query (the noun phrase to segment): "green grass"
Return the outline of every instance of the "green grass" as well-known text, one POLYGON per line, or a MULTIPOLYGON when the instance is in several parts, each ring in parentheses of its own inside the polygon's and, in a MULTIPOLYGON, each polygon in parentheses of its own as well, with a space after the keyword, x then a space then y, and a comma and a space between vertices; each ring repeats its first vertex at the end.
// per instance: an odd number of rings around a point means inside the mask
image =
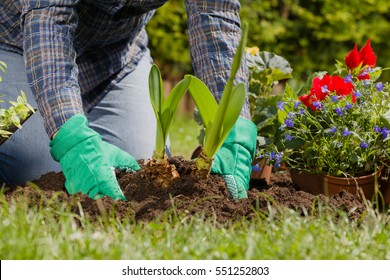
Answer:
POLYGON ((194 150, 199 144, 198 136, 200 132, 200 127, 193 118, 192 116, 184 113, 179 113, 177 117, 173 119, 172 126, 170 132, 170 142, 172 155, 177 156, 182 156, 186 159, 190 159, 191 155, 194 150))
MULTIPOLYGON (((165 222, 152 222, 145 224, 137 224, 131 221, 119 221, 114 218, 103 218, 96 222, 92 222, 85 217, 75 214, 69 210, 69 206, 53 200, 49 205, 42 204, 35 207, 28 207, 26 202, 22 200, 6 202, 4 194, 0 191, 0 259, 185 259, 364 259, 390 259, 390 214, 377 214, 371 209, 363 222, 350 222, 342 212, 338 219, 324 213, 314 217, 309 213, 306 217, 302 217, 291 211, 282 211, 277 217, 273 214, 260 216, 249 222, 245 220, 234 224, 221 226, 212 220, 204 221, 201 216, 187 218, 167 214, 165 222)), ((198 127, 192 119, 183 117, 174 121, 171 137, 173 154, 180 154, 188 158, 197 143, 196 139, 198 127)))
POLYGON ((0 259, 170 259, 373 259, 390 259, 390 249, 388 245, 390 238, 390 215, 375 215, 371 211, 363 223, 351 222, 343 215, 335 221, 334 217, 325 214, 314 217, 302 217, 291 211, 284 211, 277 215, 260 216, 250 222, 245 220, 229 225, 222 226, 211 220, 204 221, 202 216, 187 218, 171 215, 163 222, 152 222, 145 224, 139 224, 129 221, 120 222, 114 218, 103 218, 93 223, 86 218, 72 213, 67 209, 67 205, 52 201, 52 205, 29 208, 24 201, 5 202, 4 194, 0 194, 0 259))

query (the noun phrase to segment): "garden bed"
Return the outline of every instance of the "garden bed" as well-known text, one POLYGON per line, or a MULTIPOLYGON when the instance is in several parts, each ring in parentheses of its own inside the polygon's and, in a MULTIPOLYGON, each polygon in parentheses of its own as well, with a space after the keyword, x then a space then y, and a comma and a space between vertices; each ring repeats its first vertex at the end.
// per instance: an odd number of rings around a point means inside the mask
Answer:
POLYGON ((171 187, 163 189, 154 182, 159 174, 153 174, 153 170, 148 170, 141 160, 140 162, 142 169, 138 172, 133 174, 117 173, 117 179, 128 201, 114 201, 107 197, 95 201, 87 196, 80 194, 72 196, 68 195, 64 186, 65 179, 61 173, 49 173, 34 182, 23 187, 11 187, 4 193, 8 202, 14 199, 26 199, 26 203, 34 207, 61 205, 56 202, 66 202, 75 214, 87 216, 92 219, 107 215, 114 216, 120 220, 131 219, 137 222, 146 222, 156 219, 165 219, 171 215, 202 215, 206 218, 211 218, 221 223, 233 222, 242 219, 251 219, 260 215, 266 215, 281 208, 293 209, 303 215, 313 213, 318 204, 327 205, 326 210, 338 213, 342 210, 346 212, 351 219, 360 219, 365 210, 365 205, 355 196, 347 192, 341 192, 328 197, 322 195, 314 196, 306 192, 295 190, 288 172, 272 174, 269 186, 262 181, 251 181, 251 185, 247 199, 235 201, 228 198, 228 193, 223 180, 218 175, 212 175, 207 179, 201 179, 194 176, 195 163, 184 160, 180 157, 173 157, 168 161, 175 165, 181 177, 176 179, 171 187))

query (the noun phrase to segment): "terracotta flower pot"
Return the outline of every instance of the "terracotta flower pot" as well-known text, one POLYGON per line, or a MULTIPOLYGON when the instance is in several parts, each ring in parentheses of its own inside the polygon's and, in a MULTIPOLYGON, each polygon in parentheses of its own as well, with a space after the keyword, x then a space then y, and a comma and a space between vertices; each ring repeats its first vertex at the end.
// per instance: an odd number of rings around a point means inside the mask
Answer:
POLYGON ((272 173, 273 166, 271 165, 267 165, 265 161, 263 160, 259 161, 261 162, 254 162, 253 165, 257 164, 259 168, 259 170, 256 170, 252 169, 251 178, 251 179, 264 180, 267 184, 267 186, 270 182, 270 178, 272 173))
POLYGON ((320 194, 328 195, 332 195, 341 191, 344 190, 356 195, 361 196, 361 190, 366 198, 370 200, 373 196, 375 192, 375 176, 379 176, 379 172, 364 176, 352 178, 338 177, 326 175, 312 174, 312 173, 293 171, 295 170, 290 170, 292 182, 298 186, 300 190, 306 191, 315 195, 320 194))

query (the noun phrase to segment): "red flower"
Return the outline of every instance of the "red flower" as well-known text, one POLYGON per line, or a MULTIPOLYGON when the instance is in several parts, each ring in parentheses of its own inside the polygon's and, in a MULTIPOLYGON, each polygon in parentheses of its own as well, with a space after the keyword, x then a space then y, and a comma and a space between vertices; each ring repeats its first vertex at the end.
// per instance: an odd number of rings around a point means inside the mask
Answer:
POLYGON ((311 94, 307 94, 305 95, 299 96, 298 99, 300 101, 307 107, 309 107, 313 109, 314 110, 316 110, 316 108, 313 104, 313 99, 311 94))
POLYGON ((329 75, 327 73, 321 80, 319 77, 315 77, 312 82, 312 87, 310 90, 310 94, 316 98, 316 100, 324 100, 328 94, 330 90, 329 86, 331 85, 331 79, 329 75))
POLYGON ((375 67, 377 57, 376 57, 370 44, 372 39, 369 39, 366 43, 360 50, 358 53, 357 44, 355 44, 354 48, 349 52, 345 58, 345 63, 348 68, 352 70, 356 68, 361 64, 362 67, 366 66, 371 67, 375 67))
POLYGON ((369 74, 367 74, 364 70, 358 75, 358 79, 361 80, 369 80, 370 78, 369 74))
POLYGON ((354 48, 349 52, 345 58, 345 64, 346 64, 348 68, 352 69, 356 68, 360 65, 361 61, 361 58, 357 48, 357 44, 355 44, 354 48))
POLYGON ((352 93, 354 88, 353 84, 349 82, 345 82, 344 79, 338 76, 331 76, 327 74, 321 78, 317 77, 313 78, 312 87, 309 93, 315 96, 317 100, 324 100, 329 93, 333 92, 340 96, 346 96, 352 93))
POLYGON ((314 101, 319 101, 323 100, 327 97, 329 93, 334 93, 339 96, 342 97, 352 94, 352 102, 356 102, 356 98, 353 94, 353 90, 354 88, 353 84, 349 82, 345 82, 344 79, 338 76, 330 76, 328 73, 321 78, 319 77, 315 77, 312 82, 312 87, 309 94, 301 96, 298 99, 307 107, 309 107, 316 111, 316 107, 313 104, 314 101))
POLYGON ((342 96, 346 96, 352 94, 353 92, 354 87, 352 83, 350 82, 345 82, 344 79, 338 76, 331 76, 331 79, 330 92, 335 92, 337 95, 342 96))
POLYGON ((363 66, 375 67, 377 57, 376 57, 370 44, 371 43, 371 39, 370 39, 366 42, 365 46, 362 47, 359 53, 361 58, 362 63, 363 61, 363 66))

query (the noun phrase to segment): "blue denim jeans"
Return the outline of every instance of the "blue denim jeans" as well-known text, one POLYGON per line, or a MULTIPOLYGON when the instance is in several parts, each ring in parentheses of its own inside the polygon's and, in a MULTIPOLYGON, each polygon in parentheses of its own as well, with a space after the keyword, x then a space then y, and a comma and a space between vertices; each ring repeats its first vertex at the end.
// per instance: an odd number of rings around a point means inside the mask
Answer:
MULTIPOLYGON (((105 97, 89 112, 85 114, 89 121, 90 127, 102 135, 104 140, 121 148, 137 159, 146 159, 152 156, 155 142, 156 124, 154 113, 149 100, 148 77, 152 62, 149 51, 140 62, 135 70, 130 73, 111 89, 105 97)), ((58 172, 62 170, 59 164, 51 158, 49 146, 49 138, 44 129, 43 120, 39 112, 37 112, 24 123, 22 129, 17 130, 7 141, 0 146, 0 182, 16 184, 23 184, 27 181, 37 179, 42 175, 51 171, 58 172)), ((10 99, 15 101, 21 90, 25 92, 28 101, 33 107, 38 108, 27 81, 23 57, 18 54, 0 49, 0 60, 8 64, 7 73, 0 72, 3 80, 0 84, 0 93, 5 102, 0 104, 2 109, 8 107, 10 99)))

